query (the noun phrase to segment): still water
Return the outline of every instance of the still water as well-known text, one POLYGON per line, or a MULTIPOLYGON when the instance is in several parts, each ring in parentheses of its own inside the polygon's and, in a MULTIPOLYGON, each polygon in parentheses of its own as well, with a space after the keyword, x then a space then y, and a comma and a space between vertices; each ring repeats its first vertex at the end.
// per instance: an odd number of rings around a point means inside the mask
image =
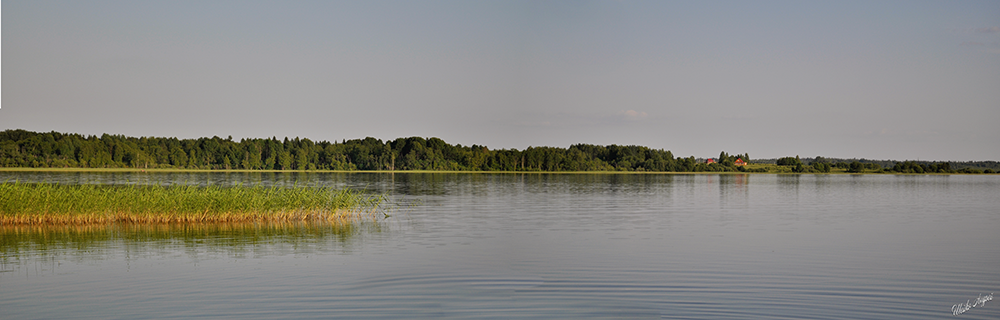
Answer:
MULTIPOLYGON (((0 227, 0 319, 48 318, 332 318, 631 319, 938 319, 953 316, 952 306, 1000 290, 1000 176, 792 175, 716 175, 321 173, 60 173, 0 172, 0 181, 41 181, 65 183, 254 184, 350 187, 389 194, 396 205, 385 219, 348 226, 298 224, 178 225, 32 228, 0 227)), ((957 316, 968 319, 1000 319, 1000 301, 989 301, 957 316)))

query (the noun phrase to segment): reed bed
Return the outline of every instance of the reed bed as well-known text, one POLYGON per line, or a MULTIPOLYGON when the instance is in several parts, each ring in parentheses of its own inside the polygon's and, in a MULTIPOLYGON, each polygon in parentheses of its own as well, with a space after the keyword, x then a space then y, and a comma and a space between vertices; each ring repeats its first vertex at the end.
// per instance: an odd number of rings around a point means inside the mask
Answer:
POLYGON ((69 185, 42 183, 6 183, 0 184, 0 225, 70 224, 227 222, 323 220, 333 222, 349 222, 367 218, 377 218, 380 214, 380 207, 385 201, 385 197, 380 195, 368 195, 348 189, 337 190, 324 187, 294 187, 290 188, 253 186, 218 187, 139 185, 69 185))

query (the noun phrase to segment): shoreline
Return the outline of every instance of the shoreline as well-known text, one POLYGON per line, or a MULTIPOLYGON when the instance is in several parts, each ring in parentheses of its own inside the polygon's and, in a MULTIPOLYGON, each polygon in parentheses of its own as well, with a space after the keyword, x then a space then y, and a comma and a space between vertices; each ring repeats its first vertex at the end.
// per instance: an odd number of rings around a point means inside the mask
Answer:
POLYGON ((0 172, 83 172, 160 173, 436 173, 459 174, 642 174, 687 175, 709 174, 714 175, 736 175, 740 174, 749 175, 771 174, 776 175, 803 175, 807 174, 818 175, 947 175, 991 175, 987 173, 932 173, 862 172, 858 173, 844 172, 744 172, 732 171, 722 172, 702 171, 698 172, 652 171, 469 171, 421 170, 260 170, 238 169, 195 169, 153 168, 148 169, 136 168, 35 168, 13 167, 0 167, 0 172))

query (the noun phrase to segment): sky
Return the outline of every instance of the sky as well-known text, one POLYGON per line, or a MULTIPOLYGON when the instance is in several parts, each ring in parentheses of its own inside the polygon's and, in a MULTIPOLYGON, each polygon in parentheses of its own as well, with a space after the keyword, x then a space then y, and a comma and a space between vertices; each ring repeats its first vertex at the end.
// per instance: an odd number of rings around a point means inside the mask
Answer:
POLYGON ((2 1, 2 95, 0 128, 48 132, 191 138, 219 136, 235 138, 296 137, 330 141, 365 138, 438 137, 451 144, 482 145, 497 149, 537 146, 568 147, 575 143, 633 145, 670 150, 677 156, 716 157, 722 151, 763 159, 787 156, 915 160, 1000 160, 1000 1, 271 1, 2 1))

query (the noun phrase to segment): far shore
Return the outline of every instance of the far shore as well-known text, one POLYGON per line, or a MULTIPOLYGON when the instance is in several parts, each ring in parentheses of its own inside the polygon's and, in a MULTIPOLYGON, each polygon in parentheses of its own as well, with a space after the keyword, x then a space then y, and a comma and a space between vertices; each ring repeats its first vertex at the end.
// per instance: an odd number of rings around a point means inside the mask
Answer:
POLYGON ((811 172, 796 173, 792 172, 710 172, 706 171, 698 172, 667 172, 645 171, 453 171, 431 170, 257 170, 235 169, 189 169, 167 168, 39 168, 9 167, 0 167, 0 172, 127 172, 150 173, 182 173, 186 172, 197 173, 217 172, 222 173, 437 173, 460 174, 644 174, 667 175, 702 175, 706 174, 713 175, 982 175, 973 173, 902 173, 868 172, 855 173, 843 171, 836 171, 827 173, 811 172))

